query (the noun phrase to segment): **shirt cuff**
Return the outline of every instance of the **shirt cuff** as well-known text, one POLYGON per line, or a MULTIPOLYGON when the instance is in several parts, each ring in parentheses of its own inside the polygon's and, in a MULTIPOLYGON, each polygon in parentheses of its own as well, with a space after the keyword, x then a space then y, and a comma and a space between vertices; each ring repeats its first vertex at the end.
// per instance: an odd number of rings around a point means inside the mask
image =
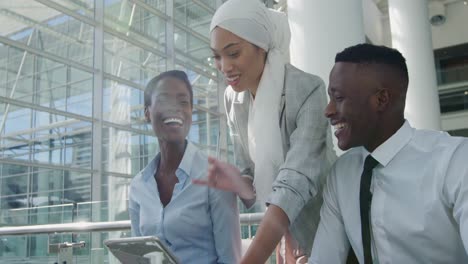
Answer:
POLYGON ((305 203, 301 196, 300 196, 292 190, 288 188, 280 187, 273 187, 273 191, 269 196, 266 202, 267 206, 271 204, 279 207, 285 212, 288 217, 290 225, 294 222, 302 209, 304 207, 305 203))

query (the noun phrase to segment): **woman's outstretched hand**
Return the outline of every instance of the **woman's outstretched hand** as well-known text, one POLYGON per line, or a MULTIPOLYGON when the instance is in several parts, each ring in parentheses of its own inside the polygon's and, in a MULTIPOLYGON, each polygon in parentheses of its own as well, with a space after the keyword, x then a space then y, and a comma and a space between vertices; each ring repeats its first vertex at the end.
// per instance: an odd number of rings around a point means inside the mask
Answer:
POLYGON ((251 199, 255 197, 251 180, 246 181, 244 176, 243 178, 238 168, 230 164, 216 159, 212 157, 208 157, 208 161, 209 165, 207 177, 204 179, 193 179, 192 181, 194 184, 205 185, 210 187, 232 192, 236 193, 240 198, 245 199, 251 199))

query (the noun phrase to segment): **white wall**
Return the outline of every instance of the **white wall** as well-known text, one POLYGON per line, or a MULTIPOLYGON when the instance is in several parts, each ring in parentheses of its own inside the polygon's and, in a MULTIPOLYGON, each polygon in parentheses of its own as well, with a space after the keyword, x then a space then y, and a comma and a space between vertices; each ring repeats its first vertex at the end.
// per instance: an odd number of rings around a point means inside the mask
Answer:
POLYGON ((459 1, 446 5, 446 22, 439 26, 432 26, 432 30, 433 48, 436 49, 452 46, 464 43, 468 43, 468 5, 464 5, 463 1, 459 1))

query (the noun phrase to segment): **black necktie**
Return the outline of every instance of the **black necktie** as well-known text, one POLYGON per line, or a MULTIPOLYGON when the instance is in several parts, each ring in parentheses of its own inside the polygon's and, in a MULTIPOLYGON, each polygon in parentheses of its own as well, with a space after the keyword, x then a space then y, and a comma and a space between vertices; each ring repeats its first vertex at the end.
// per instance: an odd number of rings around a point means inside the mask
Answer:
POLYGON ((372 195, 370 191, 370 188, 372 176, 372 169, 379 163, 369 154, 366 159, 364 164, 364 168, 361 176, 360 189, 360 206, 361 226, 361 230, 363 246, 364 254, 364 264, 372 264, 371 244, 370 227, 369 220, 369 216, 371 205, 372 195))

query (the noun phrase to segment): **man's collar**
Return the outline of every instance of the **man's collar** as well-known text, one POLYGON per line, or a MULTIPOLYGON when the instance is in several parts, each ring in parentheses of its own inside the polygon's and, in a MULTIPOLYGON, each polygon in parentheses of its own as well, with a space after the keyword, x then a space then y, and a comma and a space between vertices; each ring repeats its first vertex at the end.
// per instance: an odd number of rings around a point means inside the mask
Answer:
MULTIPOLYGON (((398 153, 410 140, 413 136, 414 132, 414 128, 412 128, 407 120, 405 120, 404 124, 398 129, 396 133, 395 133, 383 143, 379 146, 370 154, 384 167, 388 165, 389 163, 398 153)), ((366 156, 370 153, 367 151, 364 152, 366 156)))

